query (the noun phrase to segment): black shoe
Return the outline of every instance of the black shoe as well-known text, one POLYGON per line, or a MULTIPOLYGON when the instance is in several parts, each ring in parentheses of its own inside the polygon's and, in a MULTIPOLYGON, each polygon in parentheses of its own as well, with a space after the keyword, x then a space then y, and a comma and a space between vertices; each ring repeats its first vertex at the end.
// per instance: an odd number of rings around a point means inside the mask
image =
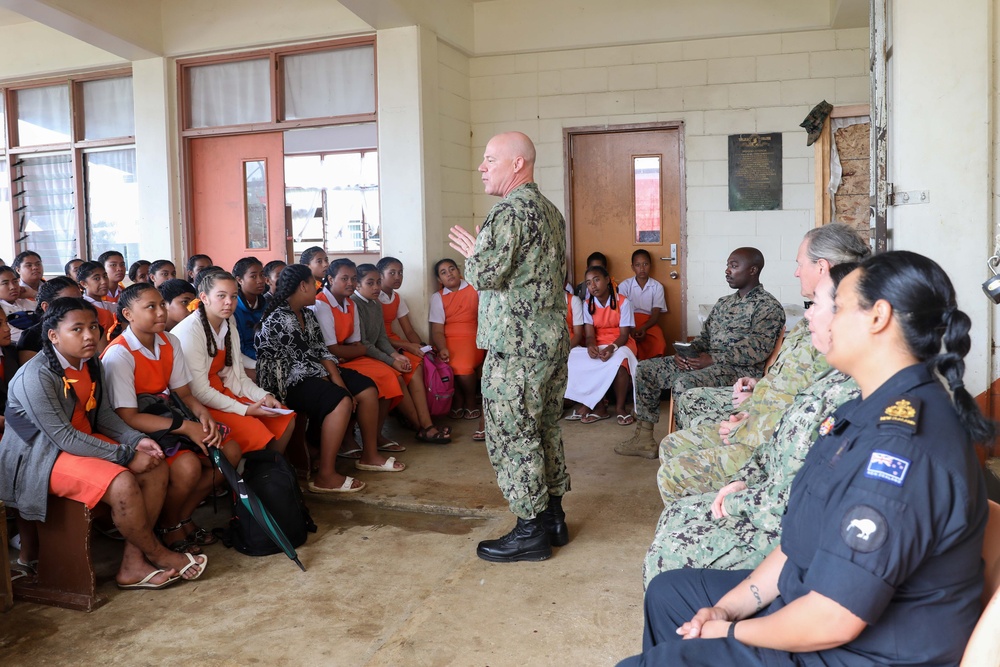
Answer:
POLYGON ((550 495, 548 507, 539 515, 548 534, 551 546, 560 547, 566 545, 569 540, 568 528, 565 522, 565 513, 562 508, 562 496, 556 496, 550 495))
POLYGON ((507 534, 497 540, 488 540, 480 542, 477 548, 477 555, 486 561, 497 562, 537 561, 548 559, 552 554, 548 534, 539 516, 532 519, 524 519, 518 518, 515 527, 507 534))

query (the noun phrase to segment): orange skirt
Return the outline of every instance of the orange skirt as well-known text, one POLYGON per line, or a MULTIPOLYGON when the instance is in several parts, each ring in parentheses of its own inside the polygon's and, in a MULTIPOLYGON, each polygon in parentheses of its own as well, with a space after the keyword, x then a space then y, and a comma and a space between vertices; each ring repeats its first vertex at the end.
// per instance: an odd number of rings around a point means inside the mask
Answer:
MULTIPOLYGON (((294 417, 294 414, 260 418, 252 416, 238 414, 209 408, 209 413, 216 422, 223 423, 230 428, 230 439, 235 440, 239 446, 242 453, 246 453, 263 449, 273 440, 278 438, 283 434, 294 417)), ((253 402, 243 398, 236 398, 239 402, 249 405, 253 402)))
MULTIPOLYGON (((408 385, 411 383, 415 372, 422 362, 422 358, 407 351, 403 351, 402 354, 411 362, 411 369, 408 373, 403 373, 404 382, 408 385)), ((397 343, 404 341, 393 332, 387 329, 387 334, 390 341, 397 350, 399 349, 397 343)))
POLYGON ((456 376, 467 375, 473 375, 484 361, 486 352, 476 347, 475 335, 471 337, 463 336, 450 336, 446 334, 446 342, 450 356, 448 363, 453 370, 456 376))
MULTIPOLYGON (((659 325, 654 325, 646 330, 645 336, 641 340, 635 341, 637 348, 637 359, 642 360, 663 356, 666 351, 666 342, 662 330, 659 325)), ((637 327, 643 325, 649 319, 649 315, 638 313, 634 313, 635 323, 637 327)))
POLYGON ((402 391, 399 382, 400 373, 390 366, 382 362, 367 356, 363 356, 343 363, 342 367, 351 369, 370 378, 376 385, 380 399, 390 399, 390 409, 401 403, 402 391))
MULTIPOLYGON (((113 480, 120 474, 127 471, 126 467, 100 458, 79 456, 61 451, 56 460, 50 475, 49 492, 54 495, 83 503, 90 509, 96 507, 106 493, 113 480)), ((100 434, 91 435, 112 444, 119 444, 100 434)))

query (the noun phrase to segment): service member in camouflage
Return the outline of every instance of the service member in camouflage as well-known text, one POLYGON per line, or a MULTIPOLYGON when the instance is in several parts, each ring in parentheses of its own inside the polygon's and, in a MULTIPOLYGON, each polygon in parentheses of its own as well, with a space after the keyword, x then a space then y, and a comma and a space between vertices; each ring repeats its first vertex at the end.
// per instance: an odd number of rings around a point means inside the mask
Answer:
MULTIPOLYGON (((757 383, 751 396, 740 406, 748 417, 738 424, 703 424, 668 435, 659 445, 661 464, 657 479, 661 494, 666 501, 677 496, 709 492, 723 484, 737 472, 755 448, 770 438, 781 416, 788 408, 795 396, 827 372, 829 365, 810 342, 807 320, 803 320, 793 328, 784 341, 777 359, 766 377, 757 383), (729 432, 723 440, 719 426, 724 426, 729 432)), ((800 281, 801 293, 806 299, 812 299, 818 282, 835 265, 859 261, 869 254, 869 248, 850 227, 842 223, 834 223, 809 230, 799 247, 796 274, 800 281)))
POLYGON ((660 393, 667 388, 679 395, 691 387, 730 385, 739 377, 746 375, 759 376, 785 322, 785 314, 781 305, 759 282, 764 263, 763 255, 756 248, 738 248, 731 253, 726 264, 725 277, 728 284, 737 291, 718 300, 705 323, 698 338, 692 342, 691 356, 662 357, 642 361, 637 365, 635 381, 637 426, 632 436, 614 448, 617 454, 656 458, 656 444, 653 434, 653 425, 659 421, 660 393))
MULTIPOLYGON (((674 409, 674 420, 677 429, 686 429, 706 423, 715 424, 728 420, 730 416, 739 412, 739 406, 733 404, 733 387, 695 387, 675 396, 674 409)), ((734 385, 740 382, 738 378, 734 385)))
POLYGON ((487 194, 504 198, 491 209, 476 238, 460 227, 451 228, 451 246, 466 257, 465 279, 480 292, 478 347, 488 350, 483 366, 482 389, 488 452, 502 491, 518 521, 513 530, 499 539, 480 542, 476 553, 483 559, 498 562, 545 559, 551 555, 551 546, 561 546, 569 540, 561 500, 571 486, 565 463, 560 420, 567 379, 569 340, 566 324, 566 299, 562 289, 566 274, 565 220, 556 207, 540 193, 533 179, 535 149, 528 137, 520 133, 504 133, 489 140, 480 169, 487 194))
MULTIPOLYGON (((846 375, 828 367, 816 382, 796 395, 790 407, 783 412, 772 436, 755 450, 730 483, 719 491, 675 499, 666 504, 643 566, 644 586, 661 571, 686 567, 726 569, 751 569, 757 566, 779 537, 781 520, 792 480, 813 443, 835 410, 842 404, 859 394, 857 384, 846 375)), ((829 349, 835 284, 856 265, 849 263, 832 267, 830 277, 823 276, 817 287, 816 301, 808 313, 812 345, 824 355, 829 349)))

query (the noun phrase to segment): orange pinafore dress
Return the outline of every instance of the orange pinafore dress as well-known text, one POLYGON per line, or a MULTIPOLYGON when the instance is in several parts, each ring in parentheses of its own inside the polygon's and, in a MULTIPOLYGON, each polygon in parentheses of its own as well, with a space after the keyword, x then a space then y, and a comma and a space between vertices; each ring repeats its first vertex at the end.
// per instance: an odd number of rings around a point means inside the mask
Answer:
MULTIPOLYGON (((216 422, 224 422, 230 429, 230 438, 236 441, 242 453, 264 449, 271 440, 279 438, 285 431, 293 418, 294 414, 262 418, 223 411, 208 407, 209 413, 216 422)), ((219 349, 214 357, 208 373, 209 384, 215 390, 243 404, 249 405, 255 402, 245 397, 239 397, 223 384, 223 380, 219 374, 225 367, 225 347, 219 349)), ((238 355, 238 350, 233 351, 234 356, 238 355)))
POLYGON ((444 333, 450 357, 448 362, 456 375, 473 375, 482 364, 485 358, 485 351, 477 348, 476 343, 479 298, 478 293, 470 284, 461 289, 444 294, 441 289, 442 303, 445 314, 444 333))
POLYGON ((574 330, 574 326, 573 321, 574 317, 573 308, 573 302, 572 295, 567 292, 566 294, 567 308, 567 318, 566 318, 569 335, 572 337, 574 330))
MULTIPOLYGON (((114 479, 128 468, 100 458, 74 455, 64 451, 58 455, 50 475, 49 490, 51 494, 83 503, 90 509, 96 507, 114 479)), ((82 370, 76 370, 71 367, 64 369, 64 384, 63 391, 73 391, 77 396, 70 424, 77 430, 114 445, 119 444, 102 434, 94 432, 87 416, 87 406, 92 410, 97 407, 93 394, 96 388, 91 379, 89 368, 85 365, 82 370)))
MULTIPOLYGON (((392 301, 387 304, 380 301, 382 308, 384 322, 387 336, 392 344, 398 348, 398 343, 403 341, 395 332, 392 327, 392 323, 398 318, 398 312, 400 301, 399 295, 394 292, 392 301)), ((403 349, 402 353, 410 362, 411 366, 411 370, 403 374, 404 381, 409 385, 417 368, 422 362, 422 358, 403 349)))
MULTIPOLYGON (((401 374, 390 366, 366 355, 339 364, 344 368, 348 368, 368 377, 375 382, 380 398, 390 400, 390 409, 395 407, 402 399, 402 390, 398 379, 401 374)), ((336 303, 330 303, 324 292, 316 297, 330 305, 334 317, 335 335, 339 343, 346 340, 354 333, 355 303, 350 299, 345 299, 347 310, 346 314, 336 303)))
MULTIPOLYGON (((595 308, 592 318, 594 323, 596 341, 598 346, 610 345, 616 341, 620 335, 620 304, 628 299, 617 294, 619 308, 613 309, 609 306, 602 307, 599 301, 593 296, 595 308)), ((637 350, 635 342, 630 336, 625 346, 635 354, 637 350)), ((623 361, 621 365, 628 369, 627 361, 623 361)))

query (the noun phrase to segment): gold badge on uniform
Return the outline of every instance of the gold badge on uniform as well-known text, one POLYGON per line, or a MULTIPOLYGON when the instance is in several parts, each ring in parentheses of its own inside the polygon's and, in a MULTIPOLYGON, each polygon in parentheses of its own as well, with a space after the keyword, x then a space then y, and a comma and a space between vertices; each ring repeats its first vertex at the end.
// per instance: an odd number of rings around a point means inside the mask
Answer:
POLYGON ((879 419, 880 422, 891 422, 905 425, 915 430, 917 426, 917 421, 920 404, 918 399, 912 398, 900 397, 886 407, 879 419))
POLYGON ((833 429, 835 425, 835 419, 833 415, 830 415, 823 421, 819 429, 819 434, 822 436, 829 434, 833 429))

